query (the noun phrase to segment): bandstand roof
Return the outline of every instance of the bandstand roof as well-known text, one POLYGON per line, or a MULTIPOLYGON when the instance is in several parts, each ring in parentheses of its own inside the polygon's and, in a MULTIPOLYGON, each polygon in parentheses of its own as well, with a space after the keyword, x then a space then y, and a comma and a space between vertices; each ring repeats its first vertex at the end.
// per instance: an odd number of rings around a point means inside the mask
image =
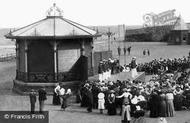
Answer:
POLYGON ((62 11, 54 4, 47 12, 47 16, 46 18, 31 24, 27 26, 21 28, 9 33, 5 37, 14 39, 21 38, 74 38, 91 37, 98 36, 96 31, 93 30, 89 28, 78 23, 77 23, 65 18, 63 18, 62 13, 62 11))

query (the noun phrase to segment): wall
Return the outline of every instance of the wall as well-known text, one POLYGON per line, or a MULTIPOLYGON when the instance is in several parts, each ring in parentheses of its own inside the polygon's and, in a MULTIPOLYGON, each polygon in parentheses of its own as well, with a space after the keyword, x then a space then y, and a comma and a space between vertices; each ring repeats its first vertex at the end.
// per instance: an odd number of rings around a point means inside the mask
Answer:
POLYGON ((58 72, 65 72, 69 71, 79 58, 80 56, 80 46, 79 42, 76 42, 72 40, 67 40, 60 42, 58 46, 58 72))
POLYGON ((85 51, 85 55, 88 59, 88 76, 92 76, 94 74, 93 69, 94 69, 92 63, 92 59, 93 61, 92 56, 92 46, 91 45, 92 39, 87 39, 87 41, 85 41, 84 45, 85 45, 84 49, 85 51))
POLYGON ((92 65, 91 62, 91 51, 90 40, 88 39, 66 39, 64 40, 57 40, 59 45, 58 46, 58 80, 61 81, 67 81, 80 80, 84 80, 88 75, 88 73, 90 73, 92 65), (84 41, 84 56, 81 56, 82 52, 82 41, 84 41))

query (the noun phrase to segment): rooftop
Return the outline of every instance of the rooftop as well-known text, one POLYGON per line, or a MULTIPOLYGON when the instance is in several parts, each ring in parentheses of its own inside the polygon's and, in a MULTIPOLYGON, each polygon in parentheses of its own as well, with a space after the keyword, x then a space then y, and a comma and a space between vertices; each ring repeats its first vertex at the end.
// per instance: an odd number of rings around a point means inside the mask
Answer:
POLYGON ((63 11, 59 8, 57 7, 55 3, 54 3, 52 7, 47 11, 47 17, 39 21, 33 23, 29 25, 23 27, 7 34, 5 37, 14 39, 17 38, 41 38, 46 37, 63 38, 82 37, 90 37, 97 36, 97 32, 89 28, 78 23, 77 23, 65 18, 63 18, 63 11))

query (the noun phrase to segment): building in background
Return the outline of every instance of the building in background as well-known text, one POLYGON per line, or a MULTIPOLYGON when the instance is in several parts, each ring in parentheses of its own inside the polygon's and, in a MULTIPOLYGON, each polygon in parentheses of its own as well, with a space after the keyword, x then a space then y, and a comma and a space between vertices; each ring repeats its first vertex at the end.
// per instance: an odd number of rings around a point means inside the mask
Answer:
POLYGON ((189 29, 188 29, 187 25, 181 17, 180 16, 176 22, 175 26, 174 27, 170 32, 169 41, 168 39, 168 44, 190 44, 189 40, 190 40, 188 36, 189 29))

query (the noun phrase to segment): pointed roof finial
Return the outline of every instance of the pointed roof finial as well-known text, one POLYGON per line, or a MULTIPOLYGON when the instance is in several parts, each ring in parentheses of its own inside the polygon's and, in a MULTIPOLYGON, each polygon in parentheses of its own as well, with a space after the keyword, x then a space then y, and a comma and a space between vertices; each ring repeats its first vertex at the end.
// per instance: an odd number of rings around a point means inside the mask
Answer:
POLYGON ((53 6, 49 9, 47 11, 47 17, 62 17, 63 11, 55 5, 57 4, 55 3, 53 3, 53 6))
POLYGON ((56 3, 53 3, 54 8, 56 5, 56 3))

